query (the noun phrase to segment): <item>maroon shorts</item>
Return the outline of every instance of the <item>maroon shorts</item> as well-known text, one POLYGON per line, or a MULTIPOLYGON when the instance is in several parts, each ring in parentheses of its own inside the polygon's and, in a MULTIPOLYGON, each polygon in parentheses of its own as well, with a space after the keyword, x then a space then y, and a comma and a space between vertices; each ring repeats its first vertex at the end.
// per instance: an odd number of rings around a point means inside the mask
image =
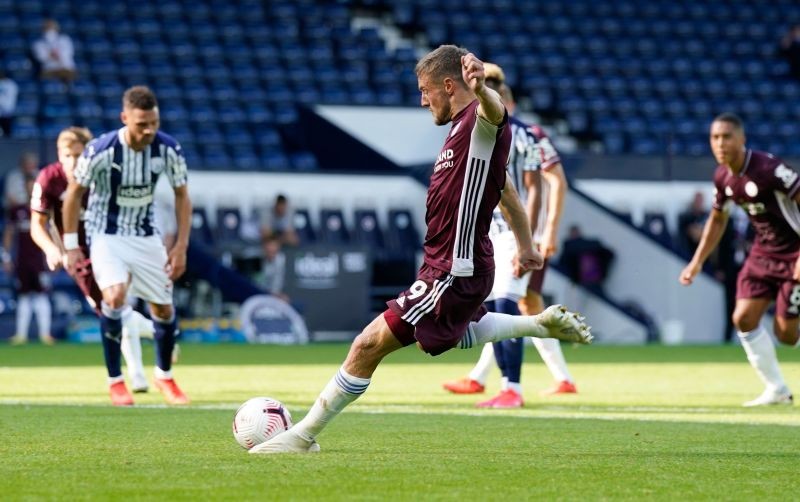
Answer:
POLYGON ((38 267, 30 267, 26 266, 22 263, 18 263, 15 270, 16 274, 17 289, 18 293, 24 294, 31 293, 40 293, 46 291, 45 283, 42 279, 43 271, 38 267))
POLYGON ((98 316, 101 315, 101 311, 102 293, 94 278, 90 259, 87 258, 83 264, 77 268, 76 273, 71 276, 87 300, 90 305, 95 311, 98 316))
POLYGON ((423 264, 418 274, 417 281, 407 290, 394 299, 387 302, 389 308, 384 314, 384 318, 395 336, 404 346, 419 342, 425 352, 436 356, 454 347, 464 335, 470 322, 479 320, 487 312, 483 303, 490 293, 493 285, 494 273, 470 277, 457 277, 423 264))
POLYGON ((542 268, 537 270, 533 270, 530 276, 527 289, 537 294, 541 295, 546 272, 548 264, 548 260, 545 260, 542 268))
POLYGON ((752 299, 756 298, 775 299, 776 303, 776 316, 784 318, 797 318, 800 313, 800 284, 792 278, 796 258, 781 259, 757 255, 750 255, 738 275, 736 299, 752 299))

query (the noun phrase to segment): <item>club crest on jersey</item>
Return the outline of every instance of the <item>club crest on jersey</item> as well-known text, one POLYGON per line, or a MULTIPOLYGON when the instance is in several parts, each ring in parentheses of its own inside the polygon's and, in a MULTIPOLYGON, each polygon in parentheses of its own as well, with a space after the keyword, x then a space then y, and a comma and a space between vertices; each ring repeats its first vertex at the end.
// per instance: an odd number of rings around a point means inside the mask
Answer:
POLYGON ((159 157, 155 157, 150 159, 150 169, 152 173, 159 174, 163 172, 165 168, 165 163, 163 159, 159 157))

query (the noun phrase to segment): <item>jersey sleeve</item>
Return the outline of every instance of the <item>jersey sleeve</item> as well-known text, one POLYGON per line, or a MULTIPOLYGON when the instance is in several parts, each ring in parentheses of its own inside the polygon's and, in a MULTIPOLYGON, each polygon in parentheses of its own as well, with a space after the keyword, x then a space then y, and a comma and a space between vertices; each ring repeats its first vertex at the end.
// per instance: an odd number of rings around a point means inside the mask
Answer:
POLYGON ((772 189, 785 193, 788 197, 792 198, 797 194, 800 189, 800 174, 793 168, 789 166, 784 162, 780 162, 772 171, 772 175, 767 181, 772 189))
POLYGON ((718 171, 714 177, 714 187, 712 205, 713 208, 720 211, 727 211, 728 207, 729 196, 726 193, 724 185, 718 171))
POLYGON ((188 181, 187 165, 181 146, 176 142, 173 146, 169 146, 166 150, 166 167, 165 171, 170 184, 173 188, 177 188, 186 185, 188 181))
POLYGON ((541 161, 540 162, 540 169, 546 170, 561 162, 560 156, 558 152, 550 139, 541 127, 537 126, 532 126, 531 131, 537 141, 537 144, 540 150, 541 161))
POLYGON ((83 153, 78 160, 73 172, 73 176, 76 182, 82 186, 88 188, 96 177, 98 172, 103 168, 103 163, 108 161, 105 151, 97 151, 95 139, 88 144, 83 153))
POLYGON ((41 213, 49 213, 53 208, 53 204, 48 195, 47 191, 49 184, 50 177, 45 169, 39 172, 35 181, 32 191, 30 201, 30 210, 41 213))

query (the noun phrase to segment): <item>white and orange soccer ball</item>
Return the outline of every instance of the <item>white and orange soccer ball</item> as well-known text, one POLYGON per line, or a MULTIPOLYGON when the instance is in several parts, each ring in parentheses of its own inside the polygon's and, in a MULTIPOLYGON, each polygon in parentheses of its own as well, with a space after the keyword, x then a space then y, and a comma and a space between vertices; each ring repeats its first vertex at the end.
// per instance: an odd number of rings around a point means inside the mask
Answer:
POLYGON ((292 426, 292 419, 289 410, 278 400, 267 397, 257 397, 249 400, 240 406, 234 416, 232 427, 234 437, 241 446, 249 450, 255 446, 288 429, 292 426))

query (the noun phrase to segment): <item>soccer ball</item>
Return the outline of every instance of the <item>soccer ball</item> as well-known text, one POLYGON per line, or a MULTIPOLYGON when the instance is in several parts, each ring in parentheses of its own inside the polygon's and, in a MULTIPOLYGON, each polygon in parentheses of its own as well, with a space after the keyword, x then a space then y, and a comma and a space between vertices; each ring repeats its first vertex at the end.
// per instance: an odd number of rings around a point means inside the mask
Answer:
POLYGON ((233 436, 241 446, 249 450, 255 446, 288 429, 292 426, 292 420, 289 410, 278 400, 267 397, 257 397, 249 400, 240 406, 235 414, 232 425, 233 436))

